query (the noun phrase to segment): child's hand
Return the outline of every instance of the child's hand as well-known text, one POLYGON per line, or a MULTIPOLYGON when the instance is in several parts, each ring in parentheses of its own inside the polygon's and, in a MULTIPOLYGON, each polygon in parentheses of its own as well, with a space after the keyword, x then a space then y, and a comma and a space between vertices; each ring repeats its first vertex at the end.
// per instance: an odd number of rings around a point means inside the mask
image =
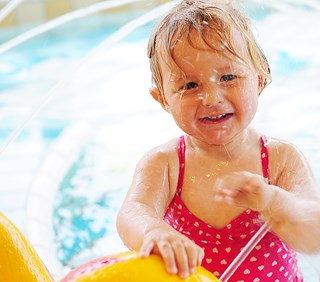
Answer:
POLYGON ((264 180, 262 176, 243 171, 244 172, 238 172, 225 175, 217 180, 215 184, 215 200, 218 201, 224 202, 231 205, 235 205, 251 209, 260 212, 266 211, 269 207, 274 196, 276 192, 276 187, 267 184, 264 180))
POLYGON ((186 278, 195 271, 196 266, 200 265, 204 255, 203 249, 201 248, 192 241, 185 236, 170 228, 166 227, 158 227, 160 228, 153 229, 147 233, 143 242, 140 250, 140 254, 145 257, 153 253, 159 254, 163 259, 168 273, 173 274, 178 274, 182 278, 186 278))

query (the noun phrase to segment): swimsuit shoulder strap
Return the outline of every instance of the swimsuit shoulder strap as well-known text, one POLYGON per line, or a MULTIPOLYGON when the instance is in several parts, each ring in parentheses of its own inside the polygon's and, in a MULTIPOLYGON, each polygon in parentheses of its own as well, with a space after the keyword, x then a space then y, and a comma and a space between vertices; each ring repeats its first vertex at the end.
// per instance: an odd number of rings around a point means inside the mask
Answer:
POLYGON ((263 176, 266 182, 269 183, 269 166, 268 151, 267 144, 268 146, 268 141, 266 136, 265 135, 261 135, 260 139, 261 141, 261 158, 262 166, 263 176))
POLYGON ((185 144, 185 140, 184 136, 181 136, 179 139, 178 148, 179 166, 179 174, 178 178, 177 191, 178 195, 181 195, 182 188, 184 177, 185 159, 185 151, 186 149, 185 144))

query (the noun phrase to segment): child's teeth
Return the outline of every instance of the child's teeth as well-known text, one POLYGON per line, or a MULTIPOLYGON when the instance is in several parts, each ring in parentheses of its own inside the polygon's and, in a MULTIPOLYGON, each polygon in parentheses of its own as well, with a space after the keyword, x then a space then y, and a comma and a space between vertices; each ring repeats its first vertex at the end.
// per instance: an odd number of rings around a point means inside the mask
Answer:
POLYGON ((226 117, 226 114, 221 114, 221 115, 213 117, 208 117, 211 119, 219 119, 223 117, 226 117))

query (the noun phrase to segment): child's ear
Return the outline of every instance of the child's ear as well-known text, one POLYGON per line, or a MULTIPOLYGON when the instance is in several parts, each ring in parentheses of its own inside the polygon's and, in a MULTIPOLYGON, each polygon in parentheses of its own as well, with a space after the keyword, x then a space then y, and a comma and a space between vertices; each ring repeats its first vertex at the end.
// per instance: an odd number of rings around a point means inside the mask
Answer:
POLYGON ((260 73, 258 76, 258 81, 259 95, 260 95, 264 87, 264 78, 260 73))
POLYGON ((170 113, 171 112, 169 107, 165 102, 164 100, 163 102, 163 98, 158 88, 154 87, 151 87, 149 90, 149 92, 154 99, 158 102, 160 103, 160 104, 163 108, 165 110, 170 113))
POLYGON ((159 89, 155 87, 151 87, 150 89, 149 87, 149 92, 154 99, 161 104, 162 104, 160 93, 159 89))

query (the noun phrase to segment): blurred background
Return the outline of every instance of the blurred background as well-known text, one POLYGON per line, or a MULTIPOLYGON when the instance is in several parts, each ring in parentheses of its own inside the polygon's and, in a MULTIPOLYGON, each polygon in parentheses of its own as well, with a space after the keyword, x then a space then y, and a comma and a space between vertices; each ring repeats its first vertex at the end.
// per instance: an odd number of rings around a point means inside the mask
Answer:
MULTIPOLYGON (((107 1, 87 0, 0 0, 0 211, 7 215, 30 240, 54 276, 58 278, 74 267, 93 258, 126 250, 116 233, 115 216, 130 184, 135 164, 145 151, 181 133, 169 116, 152 99, 148 93, 151 80, 146 52, 147 41, 152 29, 161 16, 178 1, 111 0, 107 1)), ((260 106, 253 124, 264 134, 289 140, 298 146, 308 159, 319 183, 320 177, 320 130, 319 106, 320 32, 318 28, 320 19, 320 2, 316 0, 241 0, 234 3, 252 18, 253 29, 269 59, 274 82, 260 96, 260 106)), ((319 281, 320 258, 301 255, 300 263, 308 282, 319 281)))

